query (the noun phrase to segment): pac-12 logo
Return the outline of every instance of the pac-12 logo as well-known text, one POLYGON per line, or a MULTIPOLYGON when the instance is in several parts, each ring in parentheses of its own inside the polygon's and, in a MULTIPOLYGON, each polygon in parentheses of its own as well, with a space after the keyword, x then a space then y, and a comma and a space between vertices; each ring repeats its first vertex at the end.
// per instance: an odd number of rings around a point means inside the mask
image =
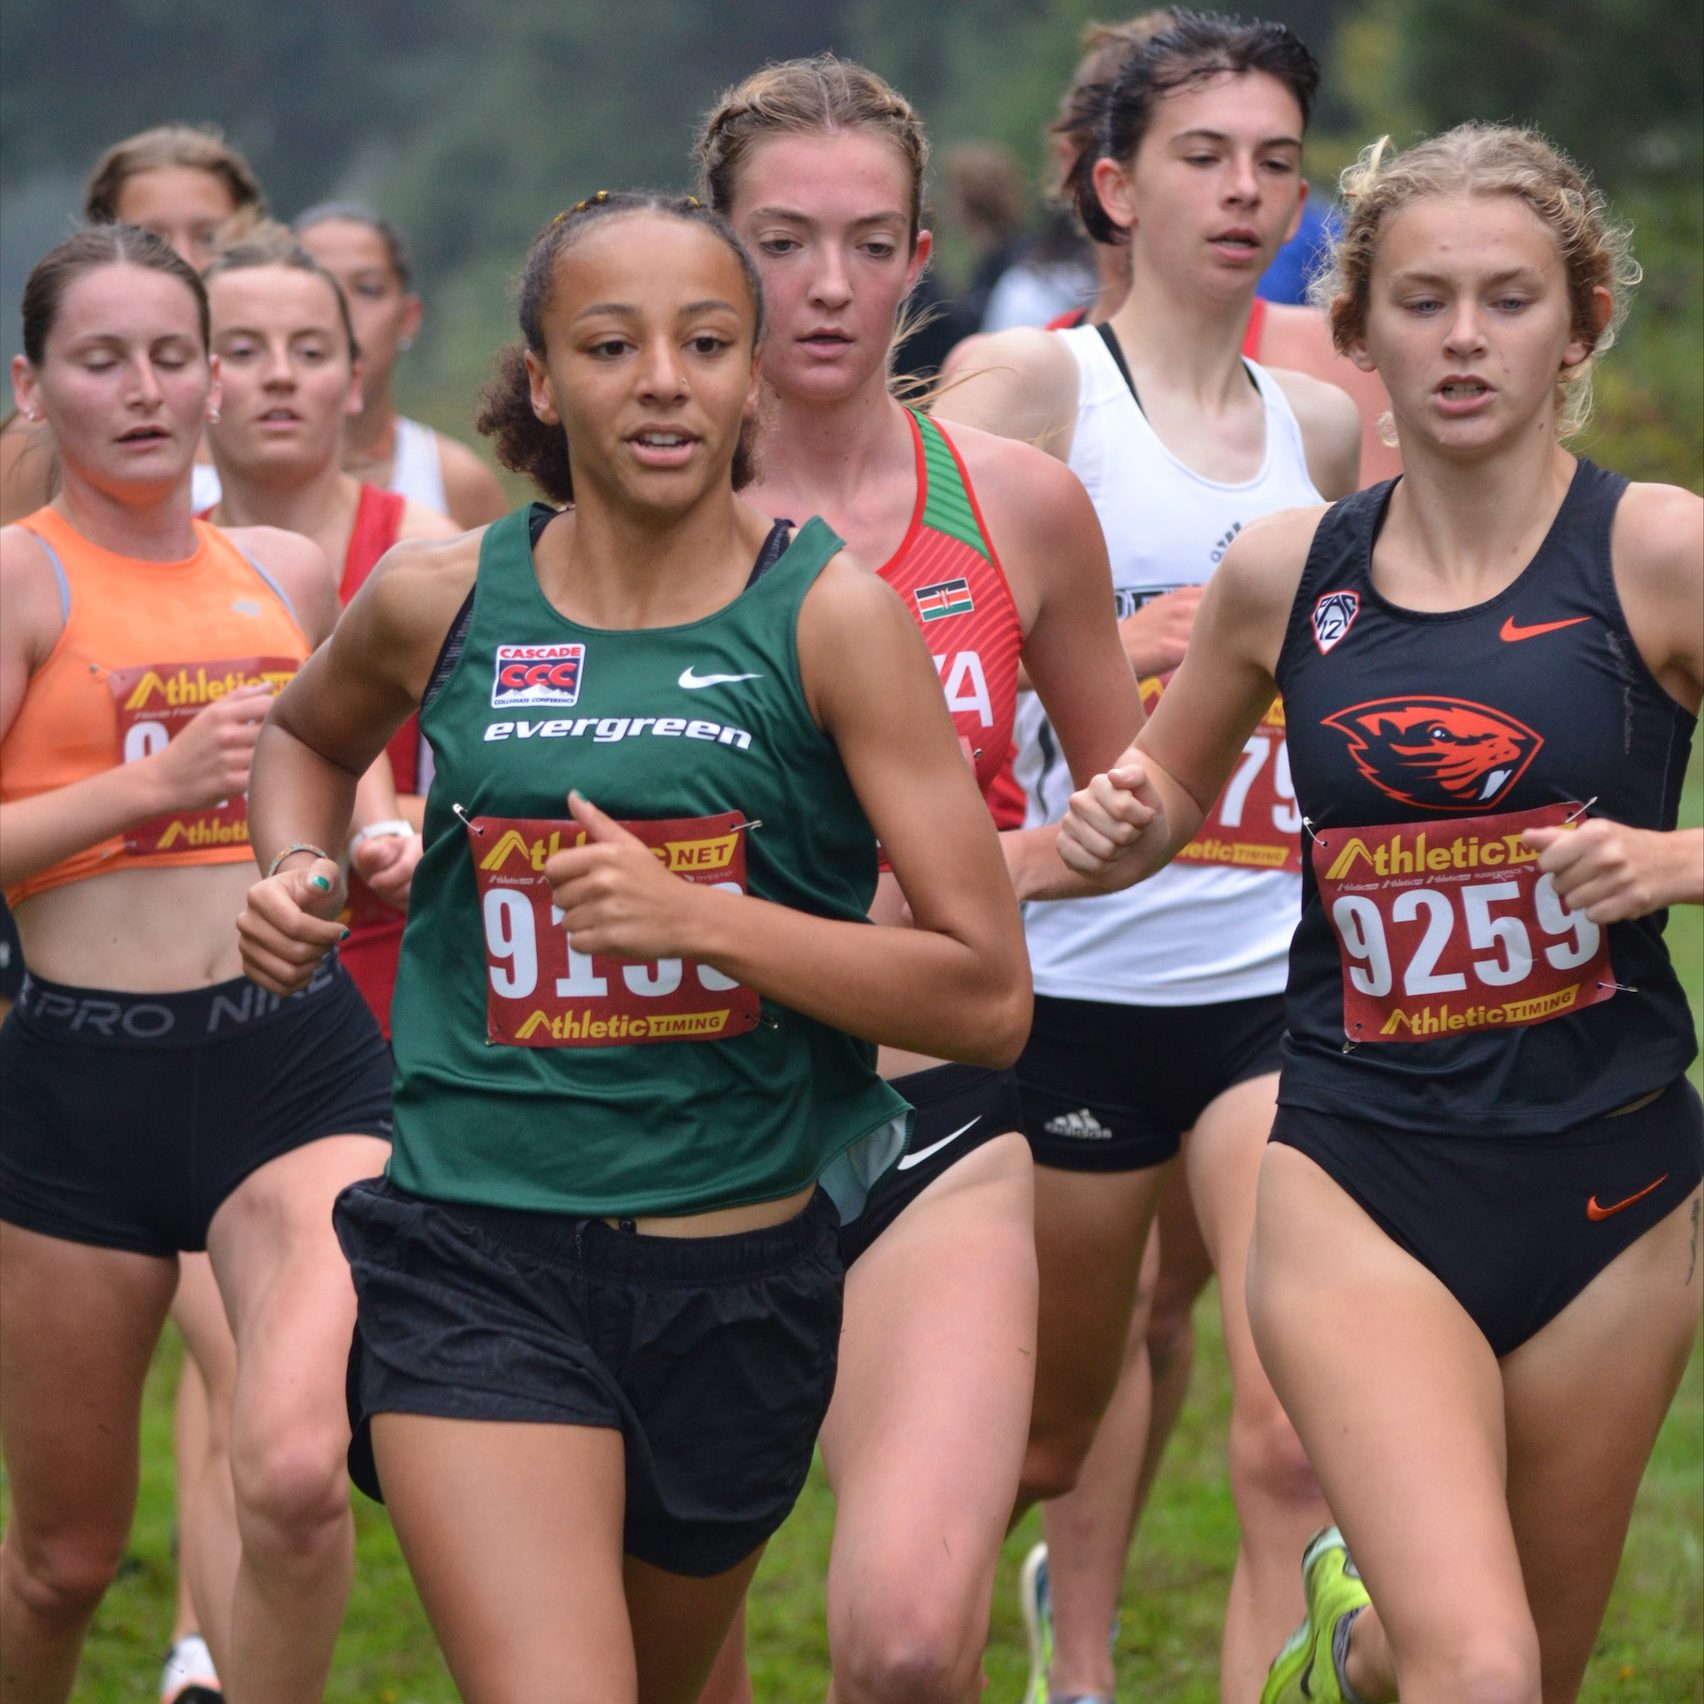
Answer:
POLYGON ((494 708, 541 706, 572 706, 577 704, 586 649, 582 643, 561 643, 552 645, 497 645, 495 655, 495 669, 491 703, 494 708))
POLYGON ((1351 756, 1362 776, 1391 798, 1414 807, 1457 814, 1491 810, 1507 795, 1544 743, 1542 736, 1514 718, 1482 704, 1450 696, 1381 699, 1351 706, 1323 721, 1348 737, 1351 756))
POLYGON ((1357 593, 1350 591, 1338 591, 1325 594, 1318 599, 1312 612, 1312 625, 1315 642, 1322 654, 1327 653, 1346 637, 1358 614, 1360 600, 1357 593))

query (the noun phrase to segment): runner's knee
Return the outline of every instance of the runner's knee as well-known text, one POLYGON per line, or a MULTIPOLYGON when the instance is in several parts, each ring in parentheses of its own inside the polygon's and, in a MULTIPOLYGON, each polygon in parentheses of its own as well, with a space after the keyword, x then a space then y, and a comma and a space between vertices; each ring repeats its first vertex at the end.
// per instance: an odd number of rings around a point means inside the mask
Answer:
POLYGON ((831 1627, 831 1653, 836 1704, 959 1704, 972 1694, 987 1629, 986 1603, 980 1614, 963 1612, 960 1606, 939 1601, 945 1594, 918 1591, 911 1593, 881 1593, 860 1603, 855 1626, 831 1627))
POLYGON ((5 1539, 5 1570, 10 1591, 24 1605, 33 1620, 50 1625, 79 1626, 91 1617, 115 1576, 123 1556, 127 1533, 125 1526, 108 1531, 91 1530, 45 1534, 26 1541, 15 1528, 5 1539))
POLYGON ((1452 1700, 1452 1704, 1538 1704, 1541 1696, 1540 1659, 1536 1635, 1529 1621, 1526 1625, 1458 1625, 1447 1634, 1416 1641, 1415 1661, 1405 1663, 1403 1651, 1396 1652, 1400 1690, 1412 1696, 1452 1700))
POLYGON ((317 1551, 348 1516, 349 1506, 345 1459, 346 1440, 330 1428, 304 1427, 292 1434, 283 1433, 250 1443, 233 1455, 232 1470, 245 1545, 263 1541, 289 1554, 306 1555, 317 1551))
POLYGON ((1271 1503, 1314 1506, 1323 1500, 1320 1486, 1298 1436, 1276 1399, 1268 1396, 1252 1413, 1234 1413, 1230 1435, 1229 1458, 1231 1483, 1239 1505, 1252 1497, 1271 1503))
POLYGON ((1194 1342, 1192 1299, 1173 1293, 1162 1287, 1156 1294, 1149 1318, 1145 1339, 1154 1376, 1157 1380, 1178 1357, 1192 1353, 1194 1342))
POLYGON ((1084 1425, 1064 1425, 1032 1436, 1027 1447, 1020 1483, 1019 1504, 1023 1507, 1064 1496, 1074 1490, 1093 1440, 1095 1428, 1091 1423, 1084 1425))

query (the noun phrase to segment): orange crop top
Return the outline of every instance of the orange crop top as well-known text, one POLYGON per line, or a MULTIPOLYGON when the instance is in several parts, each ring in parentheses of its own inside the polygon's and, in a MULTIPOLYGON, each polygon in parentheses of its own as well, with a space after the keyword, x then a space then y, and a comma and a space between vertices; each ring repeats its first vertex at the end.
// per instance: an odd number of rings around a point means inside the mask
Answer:
MULTIPOLYGON (((25 799, 150 755, 176 736, 200 710, 240 684, 264 679, 279 688, 312 650, 282 589, 216 527, 196 520, 197 549, 187 560, 155 562, 118 555, 88 541, 54 510, 44 507, 18 522, 47 548, 58 582, 64 629, 43 665, 32 676, 23 701, 0 747, 0 803, 25 799)), ((208 807, 169 811, 75 854, 6 891, 7 904, 114 869, 239 862, 251 856, 244 798, 208 807)))

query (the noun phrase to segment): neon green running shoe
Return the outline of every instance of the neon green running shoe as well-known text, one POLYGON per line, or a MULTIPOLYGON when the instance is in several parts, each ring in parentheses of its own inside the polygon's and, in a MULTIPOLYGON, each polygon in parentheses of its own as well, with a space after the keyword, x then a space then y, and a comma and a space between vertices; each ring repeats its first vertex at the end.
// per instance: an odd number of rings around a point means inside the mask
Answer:
POLYGON ((1019 1592, 1030 1652, 1030 1671, 1023 1698, 1025 1704, 1049 1704, 1049 1675, 1052 1663, 1054 1640, 1047 1561, 1046 1543, 1036 1543, 1026 1556, 1020 1572, 1019 1592))
POLYGON ((1344 1696, 1338 1682, 1332 1649, 1334 1632, 1343 1615, 1371 1601, 1336 1526, 1318 1533, 1305 1549, 1302 1565, 1307 1617, 1293 1633, 1273 1663, 1260 1696, 1260 1704, 1344 1704, 1344 1696))

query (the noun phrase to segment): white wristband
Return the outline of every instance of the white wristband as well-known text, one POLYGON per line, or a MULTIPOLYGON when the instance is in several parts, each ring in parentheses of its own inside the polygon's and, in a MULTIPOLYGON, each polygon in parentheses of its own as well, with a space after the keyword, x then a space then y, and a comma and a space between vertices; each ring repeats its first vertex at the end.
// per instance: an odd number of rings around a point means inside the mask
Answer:
POLYGON ((414 835, 416 831, 411 823, 404 819, 388 819, 364 826, 351 836, 347 848, 348 853, 351 857, 357 848, 368 840, 383 837, 405 837, 414 835))

